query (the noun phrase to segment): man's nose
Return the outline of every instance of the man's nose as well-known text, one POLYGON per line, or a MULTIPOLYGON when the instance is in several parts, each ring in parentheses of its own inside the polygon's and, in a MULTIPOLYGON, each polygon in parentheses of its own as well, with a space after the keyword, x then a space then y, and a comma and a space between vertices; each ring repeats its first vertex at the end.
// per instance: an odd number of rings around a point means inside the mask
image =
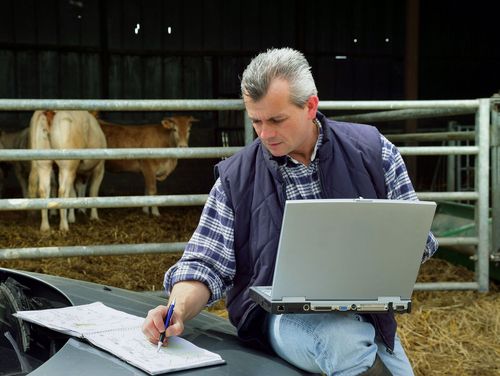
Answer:
POLYGON ((259 137, 264 139, 268 139, 274 137, 275 135, 275 131, 273 127, 268 124, 264 122, 261 125, 260 130, 259 137))

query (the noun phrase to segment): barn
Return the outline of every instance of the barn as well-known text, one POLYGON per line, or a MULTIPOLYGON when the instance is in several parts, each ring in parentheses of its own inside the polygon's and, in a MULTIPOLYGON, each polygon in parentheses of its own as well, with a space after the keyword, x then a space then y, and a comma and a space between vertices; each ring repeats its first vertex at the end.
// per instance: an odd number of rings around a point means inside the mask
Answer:
MULTIPOLYGON (((422 266, 415 295, 415 313, 400 318, 401 336, 416 373, 488 375, 500 373, 497 359, 500 354, 498 316, 498 290, 500 250, 500 121, 499 110, 500 50, 495 48, 497 35, 495 28, 499 5, 467 6, 448 1, 316 1, 306 4, 295 1, 190 0, 182 2, 155 0, 17 0, 5 0, 0 15, 0 127, 1 135, 0 266, 72 277, 139 291, 161 291, 164 271, 176 261, 196 227, 206 197, 214 182, 213 166, 255 139, 240 97, 240 77, 247 64, 258 53, 274 47, 291 47, 302 51, 309 62, 318 88, 321 112, 335 120, 373 124, 400 149, 419 198, 439 202, 433 228, 442 245, 435 258, 422 266), (40 233, 38 216, 29 216, 26 210, 46 208, 47 202, 28 204, 11 200, 28 196, 17 178, 23 161, 30 171, 27 144, 14 144, 10 136, 27 128, 35 111, 89 110, 98 115, 95 121, 134 130, 190 119, 188 144, 149 145, 119 144, 101 150, 101 157, 113 162, 113 148, 138 148, 122 157, 129 163, 139 156, 149 162, 135 168, 105 169, 97 200, 67 199, 70 206, 89 208, 98 205, 100 221, 93 221, 80 211, 66 233, 56 230, 59 219, 49 218, 53 229, 40 233), (147 186, 148 170, 160 156, 176 162, 163 179, 147 186), (159 206, 160 215, 142 213, 141 208, 159 206), (450 372, 451 361, 458 367, 450 372)), ((74 158, 84 158, 81 149, 74 158)))

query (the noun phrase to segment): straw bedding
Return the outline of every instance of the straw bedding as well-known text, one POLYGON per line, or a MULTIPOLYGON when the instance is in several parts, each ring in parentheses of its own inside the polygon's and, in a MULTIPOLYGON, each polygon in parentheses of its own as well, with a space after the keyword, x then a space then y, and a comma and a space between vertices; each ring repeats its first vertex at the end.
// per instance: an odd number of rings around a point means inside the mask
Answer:
MULTIPOLYGON (((469 291, 415 291, 413 310, 411 314, 398 315, 399 335, 415 370, 415 375, 474 375, 481 376, 500 375, 500 287, 492 283, 488 293, 469 291)), ((187 241, 195 227, 202 208, 163 208, 161 218, 152 218, 144 215, 139 208, 100 210, 100 222, 88 222, 83 215, 77 216, 77 224, 70 225, 69 234, 61 234, 57 229, 57 219, 52 220, 53 231, 47 235, 40 235, 38 218, 27 218, 25 212, 3 212, 0 219, 0 248, 40 247, 74 245, 87 245, 187 241)), ((164 271, 179 258, 180 254, 158 254, 154 255, 132 255, 52 258, 33 260, 0 261, 0 266, 52 274, 95 282, 139 291, 160 289, 164 271)), ((422 265, 418 280, 422 282, 433 281, 472 281, 474 277, 471 271, 435 258, 422 265)), ((226 315, 222 301, 209 309, 222 316, 226 315)))

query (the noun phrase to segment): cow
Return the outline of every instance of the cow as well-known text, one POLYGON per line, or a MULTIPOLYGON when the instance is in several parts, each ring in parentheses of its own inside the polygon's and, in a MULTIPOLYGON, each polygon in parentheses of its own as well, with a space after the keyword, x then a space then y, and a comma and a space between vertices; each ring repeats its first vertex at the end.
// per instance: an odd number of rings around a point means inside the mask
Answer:
MULTIPOLYGON (((115 124, 102 120, 96 114, 102 129, 106 137, 108 148, 162 148, 187 147, 192 123, 198 120, 191 116, 177 116, 164 118, 160 124, 130 125, 123 125, 115 124)), ((177 166, 177 159, 173 158, 166 159, 113 160, 107 160, 105 164, 106 171, 115 172, 129 172, 140 173, 143 175, 145 183, 145 195, 156 195, 157 191, 156 180, 161 181, 165 180, 177 166)), ((160 216, 159 211, 157 207, 151 207, 151 214, 154 216, 160 216)), ((149 208, 144 206, 143 211, 149 215, 149 208)))
MULTIPOLYGON (((30 149, 29 138, 29 126, 18 131, 0 131, 0 142, 5 149, 30 149)), ((31 161, 14 161, 5 163, 13 167, 16 178, 21 188, 21 193, 23 198, 28 198, 28 181, 31 168, 31 161)), ((50 197, 57 197, 57 184, 53 171, 51 174, 51 180, 50 197)), ((49 211, 51 216, 56 214, 56 210, 52 209, 49 211)), ((74 212, 70 215, 74 218, 74 212)))
MULTIPOLYGON (((28 149, 29 137, 29 126, 21 130, 9 132, 5 131, 0 131, 0 142, 5 149, 28 149)), ((13 162, 9 162, 14 168, 14 172, 21 188, 23 198, 28 198, 28 179, 31 167, 31 161, 15 161, 13 162)))
MULTIPOLYGON (((35 111, 30 121, 30 149, 73 149, 96 148, 106 148, 106 139, 95 117, 86 111, 35 111)), ((104 175, 104 160, 55 160, 58 170, 58 197, 65 198, 75 195, 74 181, 78 175, 89 181, 89 196, 96 197, 104 175)), ((35 197, 38 190, 38 197, 47 198, 50 188, 50 175, 54 160, 33 160, 29 180, 29 197, 35 197)), ((60 209, 60 230, 65 232, 69 230, 66 209, 60 209)), ((42 219, 40 230, 44 232, 50 230, 47 214, 47 210, 42 210, 42 219)), ((96 208, 92 208, 90 220, 99 220, 96 208)))

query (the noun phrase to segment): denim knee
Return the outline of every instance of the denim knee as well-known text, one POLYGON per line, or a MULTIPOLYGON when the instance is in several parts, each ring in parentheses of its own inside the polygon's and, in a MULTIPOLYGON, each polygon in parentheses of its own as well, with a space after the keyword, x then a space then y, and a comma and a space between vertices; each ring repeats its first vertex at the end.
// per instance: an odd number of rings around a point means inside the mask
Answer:
POLYGON ((375 343, 375 330, 371 324, 362 320, 357 314, 345 313, 329 314, 282 315, 279 319, 270 320, 270 340, 277 353, 288 361, 303 369, 313 372, 322 372, 328 374, 349 375, 362 372, 372 365, 377 352, 377 347, 375 343))

